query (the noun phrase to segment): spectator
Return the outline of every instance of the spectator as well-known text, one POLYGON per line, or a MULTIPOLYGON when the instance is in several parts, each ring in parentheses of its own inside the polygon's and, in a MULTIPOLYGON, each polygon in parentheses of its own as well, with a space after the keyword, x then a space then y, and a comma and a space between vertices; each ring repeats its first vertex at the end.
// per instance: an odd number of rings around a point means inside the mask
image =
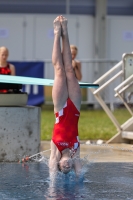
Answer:
MULTIPOLYGON (((1 48, 0 46, 0 74, 5 75, 15 75, 15 69, 14 65, 13 65, 9 63, 8 64, 7 58, 8 60, 9 53, 8 49, 6 47, 2 46, 1 48)), ((7 91, 9 90, 3 89, 1 90, 0 91, 0 92, 5 93, 9 92, 7 91)))
POLYGON ((81 62, 75 59, 77 55, 78 51, 78 48, 74 45, 70 45, 70 47, 72 58, 72 64, 75 74, 75 75, 79 82, 82 78, 81 67, 81 62))

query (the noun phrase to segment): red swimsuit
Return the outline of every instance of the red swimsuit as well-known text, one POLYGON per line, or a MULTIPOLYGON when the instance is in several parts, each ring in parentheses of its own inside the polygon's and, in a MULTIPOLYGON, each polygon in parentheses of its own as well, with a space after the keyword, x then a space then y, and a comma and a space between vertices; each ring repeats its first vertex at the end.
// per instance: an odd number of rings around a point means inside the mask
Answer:
POLYGON ((55 113, 56 121, 54 126, 52 139, 54 143, 57 147, 61 154, 62 154, 62 151, 67 148, 71 149, 75 153, 79 146, 78 131, 78 122, 80 114, 80 113, 75 106, 72 101, 68 98, 68 99, 65 105, 59 112, 55 113))
MULTIPOLYGON (((5 75, 10 75, 11 73, 11 71, 9 67, 9 65, 8 63, 6 67, 0 67, 0 74, 5 75)), ((1 89, 3 90, 0 90, 0 93, 7 93, 9 91, 5 89, 1 89)))

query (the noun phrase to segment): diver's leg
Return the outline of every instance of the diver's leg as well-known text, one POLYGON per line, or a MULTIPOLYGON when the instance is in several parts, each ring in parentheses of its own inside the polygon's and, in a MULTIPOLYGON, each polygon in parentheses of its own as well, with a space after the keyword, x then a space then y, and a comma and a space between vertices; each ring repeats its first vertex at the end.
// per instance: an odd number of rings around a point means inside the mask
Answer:
POLYGON ((68 97, 68 92, 66 79, 66 75, 65 70, 63 64, 61 50, 60 44, 61 30, 60 18, 59 16, 54 20, 53 25, 54 23, 54 40, 52 56, 52 62, 54 66, 55 75, 54 79, 54 83, 52 93, 53 100, 54 106, 54 112, 59 112, 57 111, 61 110, 65 103, 68 97))
POLYGON ((62 16, 61 15, 60 19, 62 31, 62 43, 63 61, 65 69, 67 81, 68 93, 69 98, 71 99, 78 110, 80 110, 81 100, 81 91, 77 80, 74 73, 72 65, 72 61, 70 48, 68 32, 67 27, 67 19, 62 16))

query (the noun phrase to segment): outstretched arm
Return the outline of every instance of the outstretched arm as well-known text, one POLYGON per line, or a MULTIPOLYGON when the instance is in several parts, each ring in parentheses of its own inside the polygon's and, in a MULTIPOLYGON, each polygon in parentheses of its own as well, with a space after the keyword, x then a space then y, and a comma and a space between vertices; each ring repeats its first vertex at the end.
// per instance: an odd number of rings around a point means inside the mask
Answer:
POLYGON ((56 173, 58 171, 57 168, 57 160, 54 158, 56 157, 50 156, 49 165, 49 172, 52 173, 56 173))
POLYGON ((73 158, 74 162, 74 169, 77 176, 78 178, 80 176, 82 168, 82 165, 80 157, 80 148, 79 146, 73 158))
POLYGON ((58 163, 60 159, 61 156, 58 150, 57 149, 56 145, 54 144, 52 140, 51 141, 51 152, 49 162, 49 171, 51 176, 55 174, 56 174, 56 173, 58 170, 58 163))
POLYGON ((49 162, 49 168, 50 172, 56 172, 57 170, 57 161, 58 163, 56 156, 56 149, 55 144, 54 146, 52 139, 51 141, 51 152, 49 162))

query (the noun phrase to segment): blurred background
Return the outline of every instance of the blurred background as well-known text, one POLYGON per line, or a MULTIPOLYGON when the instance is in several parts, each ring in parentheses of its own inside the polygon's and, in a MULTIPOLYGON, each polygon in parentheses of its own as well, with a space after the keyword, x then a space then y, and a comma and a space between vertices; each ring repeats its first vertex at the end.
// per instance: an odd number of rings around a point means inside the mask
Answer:
MULTIPOLYGON (((122 59, 122 53, 132 52, 133 46, 133 0, 128 0, 124 1, 118 0, 11 0, 0 0, 0 46, 6 46, 9 50, 9 61, 15 65, 15 62, 43 62, 43 78, 54 79, 54 71, 51 62, 51 58, 53 42, 53 21, 56 16, 62 14, 68 19, 68 23, 70 43, 76 45, 78 48, 78 52, 77 59, 81 61, 82 69, 82 81, 92 83, 122 59)), ((113 88, 121 81, 120 78, 116 81, 105 90, 103 95, 106 103, 115 102, 117 103, 117 99, 113 96, 113 88)), ((85 104, 89 106, 94 106, 97 102, 89 89, 82 89, 82 104, 85 104)), ((52 87, 44 87, 44 101, 40 102, 40 104, 52 104, 51 93, 52 87)), ((38 95, 39 89, 36 88, 33 96, 38 95)), ((28 93, 33 92, 26 86, 28 93)), ((32 75, 32 68, 31 70, 31 77, 32 75)))

